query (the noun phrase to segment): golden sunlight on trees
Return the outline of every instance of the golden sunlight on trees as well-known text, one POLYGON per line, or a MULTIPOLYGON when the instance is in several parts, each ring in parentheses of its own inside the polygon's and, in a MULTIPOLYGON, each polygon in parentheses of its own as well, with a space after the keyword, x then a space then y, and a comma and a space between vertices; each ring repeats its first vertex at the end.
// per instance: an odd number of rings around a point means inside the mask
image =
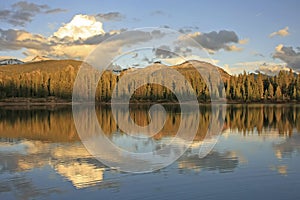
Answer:
MULTIPOLYGON (((223 83, 217 83, 212 72, 208 72, 208 78, 210 83, 206 83, 194 67, 200 68, 205 65, 210 67, 210 64, 193 60, 193 66, 188 62, 178 65, 169 67, 176 70, 184 76, 185 81, 180 81, 173 77, 163 71, 155 70, 159 68, 168 68, 164 65, 153 65, 147 68, 151 73, 151 76, 147 76, 142 73, 139 73, 139 69, 132 68, 123 70, 119 76, 108 70, 103 71, 100 80, 96 83, 97 76, 92 77, 87 75, 83 76, 82 85, 82 93, 92 93, 91 88, 92 84, 97 84, 95 99, 98 102, 108 102, 111 100, 113 89, 116 93, 116 97, 121 99, 133 92, 130 100, 136 102, 145 101, 153 101, 176 102, 177 99, 171 90, 161 85, 168 82, 172 90, 176 91, 184 97, 190 91, 185 91, 186 86, 190 85, 193 89, 200 103, 209 101, 211 96, 216 97, 226 93, 228 101, 245 102, 299 101, 300 101, 300 76, 292 72, 282 71, 276 76, 269 76, 262 74, 249 74, 245 73, 232 76, 218 67, 223 83), (125 74, 128 80, 123 81, 126 87, 115 87, 119 81, 125 74), (220 89, 210 93, 208 84, 218 85, 220 89), (161 80, 161 84, 151 84, 148 82, 161 80), (141 84, 143 85, 134 91, 136 84, 141 84), (139 77, 140 82, 135 82, 135 77, 139 77), (226 89, 222 90, 221 84, 224 84, 226 89)), ((42 98, 53 97, 66 100, 71 100, 74 82, 80 66, 82 62, 71 60, 61 60, 59 61, 52 60, 20 65, 9 65, 0 67, 0 99, 5 99, 18 97, 27 98, 42 98)))

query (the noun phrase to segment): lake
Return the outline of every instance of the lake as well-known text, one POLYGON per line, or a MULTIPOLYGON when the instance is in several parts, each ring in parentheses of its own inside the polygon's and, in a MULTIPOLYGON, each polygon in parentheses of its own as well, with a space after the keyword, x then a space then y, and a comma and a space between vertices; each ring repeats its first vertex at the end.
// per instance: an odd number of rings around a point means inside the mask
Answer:
MULTIPOLYGON (((206 137, 214 115, 209 105, 200 105, 199 113, 195 115, 193 108, 187 109, 187 113, 182 113, 180 107, 172 105, 166 105, 165 119, 159 110, 149 115, 149 106, 143 105, 130 106, 130 112, 121 106, 113 110, 108 106, 96 106, 97 121, 102 128, 104 136, 121 148, 136 153, 150 152, 163 147, 163 143, 172 141, 179 129, 182 120, 184 130, 195 127, 194 123, 197 122, 196 131, 191 144, 183 155, 166 167, 156 169, 149 173, 130 173, 122 172, 116 167, 108 166, 94 157, 85 147, 81 140, 91 136, 77 133, 78 124, 75 124, 71 106, 1 106, 0 111, 0 199, 300 199, 300 105, 285 104, 279 105, 249 104, 251 105, 227 105, 216 117, 217 121, 212 127, 219 126, 220 134, 214 134, 214 128, 210 137, 206 137), (131 130, 130 123, 120 128, 120 120, 129 118, 142 127, 148 125, 152 119, 158 123, 165 120, 163 128, 156 134, 149 138, 145 133, 139 132, 135 140, 130 139, 136 135, 128 135, 124 133, 124 129, 131 130), (199 148, 205 141, 215 143, 204 158, 199 158, 199 148)), ((117 158, 100 152, 104 160, 108 162, 117 158)), ((84 110, 77 110, 82 121, 87 120, 84 110)), ((90 130, 91 126, 85 128, 90 130)))

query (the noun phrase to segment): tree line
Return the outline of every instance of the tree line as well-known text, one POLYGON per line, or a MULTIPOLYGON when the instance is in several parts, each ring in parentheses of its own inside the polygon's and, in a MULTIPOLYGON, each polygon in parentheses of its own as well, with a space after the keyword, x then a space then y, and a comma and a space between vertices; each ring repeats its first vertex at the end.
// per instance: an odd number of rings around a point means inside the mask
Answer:
MULTIPOLYGON (((257 102, 300 101, 300 74, 296 74, 292 71, 280 71, 278 75, 274 76, 268 76, 263 74, 245 73, 224 77, 222 82, 214 83, 218 85, 218 89, 212 92, 209 91, 208 84, 214 81, 213 75, 208 76, 209 82, 205 82, 199 73, 193 68, 182 68, 178 67, 174 68, 185 77, 185 81, 180 81, 173 77, 169 77, 165 72, 152 73, 151 76, 145 76, 142 82, 142 86, 135 90, 131 98, 132 101, 157 101, 176 102, 177 98, 170 88, 164 87, 166 81, 168 82, 172 90, 177 91, 181 96, 186 96, 190 91, 185 90, 185 86, 190 85, 193 89, 199 102, 208 102, 213 95, 217 97, 226 95, 227 100, 241 102, 257 102), (155 80, 159 76, 162 84, 150 84, 151 80, 155 80), (224 87, 220 87, 223 83, 224 87)), ((57 67, 56 70, 48 70, 44 68, 33 68, 32 70, 14 71, 8 68, 13 66, 0 67, 0 99, 4 99, 17 97, 34 98, 40 98, 55 97, 61 99, 71 100, 74 82, 81 62, 77 62, 57 67)), ((97 84, 95 92, 95 100, 99 102, 110 102, 114 91, 117 98, 121 98, 131 93, 134 89, 136 84, 141 84, 134 81, 134 76, 143 76, 142 73, 133 73, 128 70, 121 71, 121 74, 116 74, 108 70, 101 72, 95 72, 95 76, 91 76, 91 73, 81 76, 81 86, 82 93, 92 92, 90 88, 92 84, 97 84), (127 73, 136 74, 132 76, 127 76, 126 87, 118 88, 117 83, 127 73), (96 73, 102 73, 99 82, 96 73)), ((25 63, 24 70, 27 67, 25 63)))
POLYGON ((242 74, 231 76, 229 80, 224 83, 226 90, 226 95, 229 100, 234 100, 246 102, 259 101, 300 101, 300 74, 296 74, 291 70, 289 71, 281 71, 275 76, 267 76, 260 73, 258 74, 246 74, 246 71, 242 74))

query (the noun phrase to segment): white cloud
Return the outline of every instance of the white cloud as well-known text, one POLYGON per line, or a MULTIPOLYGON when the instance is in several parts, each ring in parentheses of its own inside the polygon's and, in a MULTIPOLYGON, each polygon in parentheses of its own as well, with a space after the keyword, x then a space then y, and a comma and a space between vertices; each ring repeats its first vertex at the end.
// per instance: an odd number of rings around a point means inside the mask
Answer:
POLYGON ((275 48, 276 52, 283 53, 282 49, 283 47, 283 45, 281 44, 277 45, 275 48))
POLYGON ((59 28, 53 35, 57 37, 58 38, 62 38, 69 37, 73 39, 73 40, 84 39, 97 35, 101 35, 105 33, 103 29, 103 25, 99 20, 98 22, 94 16, 78 14, 74 16, 72 20, 68 23, 59 28))
POLYGON ((271 37, 271 38, 278 35, 279 36, 285 37, 285 36, 289 35, 289 28, 287 27, 284 28, 270 34, 269 37, 271 37))

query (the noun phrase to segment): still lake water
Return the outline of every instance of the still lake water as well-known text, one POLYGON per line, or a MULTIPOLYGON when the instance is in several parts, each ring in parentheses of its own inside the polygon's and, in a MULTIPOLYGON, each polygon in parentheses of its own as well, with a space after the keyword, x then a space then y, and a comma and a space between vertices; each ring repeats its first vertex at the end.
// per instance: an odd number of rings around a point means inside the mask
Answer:
MULTIPOLYGON (((193 143, 188 151, 170 166, 151 173, 140 174, 124 173, 106 166, 93 157, 85 148, 81 142, 75 127, 72 112, 72 107, 64 106, 49 107, 45 106, 33 107, 0 107, 0 199, 168 199, 300 199, 300 105, 259 105, 228 105, 225 113, 222 113, 224 120, 221 133, 216 144, 210 153, 204 158, 200 159, 197 153, 192 153, 193 147, 199 145, 205 136, 209 123, 211 112, 208 106, 200 106, 199 128, 193 143)), ((119 128, 113 118, 111 110, 108 106, 96 108, 99 123, 108 138, 126 148, 139 152, 156 147, 154 143, 171 138, 175 135, 180 123, 180 110, 175 106, 167 106, 167 118, 164 128, 151 140, 137 144, 128 143, 128 138, 119 128)), ((130 113, 125 113, 120 109, 118 116, 126 117, 130 116, 136 123, 142 126, 148 124, 150 120, 147 107, 139 106, 132 108, 130 113)))

